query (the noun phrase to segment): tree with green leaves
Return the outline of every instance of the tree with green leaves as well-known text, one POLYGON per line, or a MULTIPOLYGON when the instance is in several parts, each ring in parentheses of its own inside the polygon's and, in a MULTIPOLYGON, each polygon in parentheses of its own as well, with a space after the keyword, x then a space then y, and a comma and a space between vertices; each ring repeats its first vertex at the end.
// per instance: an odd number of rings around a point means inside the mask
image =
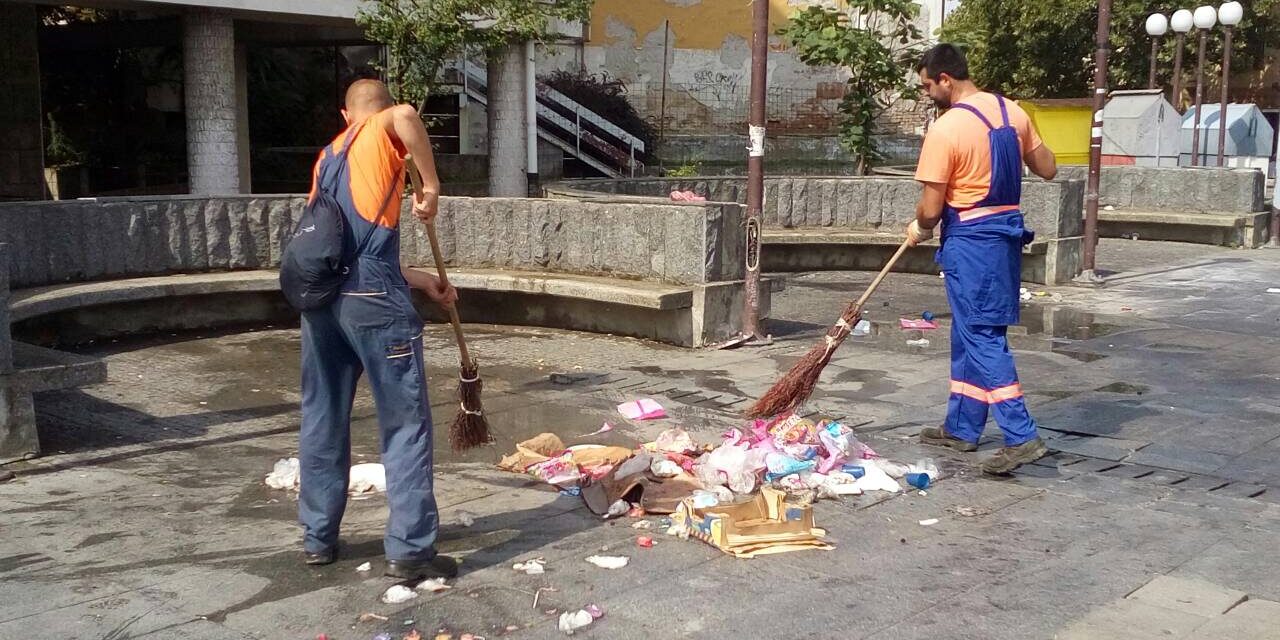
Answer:
POLYGON ((866 173, 873 163, 883 158, 874 141, 877 120, 899 100, 915 98, 916 84, 911 72, 921 49, 922 35, 915 23, 920 7, 912 0, 849 0, 844 11, 815 5, 796 11, 778 33, 802 61, 811 66, 842 67, 849 72, 845 95, 841 102, 840 139, 844 147, 856 157, 859 173, 866 173))
POLYGON ((490 56, 515 43, 545 40, 552 21, 582 22, 588 19, 593 0, 377 0, 363 4, 356 17, 369 39, 387 45, 389 62, 385 71, 394 96, 400 101, 421 105, 444 65, 468 52, 482 52, 490 56))
MULTIPOLYGON (((1019 98, 1068 98, 1089 96, 1094 66, 1094 40, 1098 17, 1097 2, 1088 0, 966 0, 948 17, 939 37, 960 45, 967 51, 970 69, 977 82, 986 89, 1019 98)), ((1178 5, 1141 0, 1113 0, 1109 64, 1109 86, 1118 89, 1146 88, 1150 61, 1150 41, 1144 26, 1147 16, 1158 11, 1168 14, 1178 5)), ((1268 40, 1280 31, 1280 0, 1246 0, 1245 18, 1237 30, 1232 53, 1232 70, 1261 69, 1268 40)), ((1214 29, 1206 51, 1206 75, 1212 85, 1220 75, 1222 56, 1221 29, 1214 29)), ((1174 51, 1172 34, 1166 37, 1158 57, 1158 69, 1165 86, 1169 86, 1174 51)), ((1184 56, 1184 86, 1193 86, 1195 32, 1188 36, 1184 56)))

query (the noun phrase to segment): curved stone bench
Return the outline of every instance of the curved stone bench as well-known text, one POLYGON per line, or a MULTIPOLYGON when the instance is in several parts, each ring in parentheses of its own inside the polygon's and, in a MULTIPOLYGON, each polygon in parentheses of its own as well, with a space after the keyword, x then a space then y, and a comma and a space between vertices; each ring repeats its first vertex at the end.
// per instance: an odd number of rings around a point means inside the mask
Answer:
MULTIPOLYGON (((52 285, 14 291, 8 310, 17 332, 36 341, 75 344, 98 338, 140 333, 215 328, 229 325, 296 322, 297 313, 289 308, 279 293, 278 274, 274 269, 230 272, 183 274, 52 285)), ((613 278, 493 269, 456 269, 449 276, 460 292, 459 312, 466 322, 539 326, 606 333, 657 340, 684 346, 701 346, 693 318, 731 314, 736 284, 724 283, 698 289, 657 282, 619 280, 613 278)), ((417 295, 416 304, 425 318, 444 320, 439 308, 417 295)))
MULTIPOLYGON (((832 231, 827 229, 766 229, 762 234, 762 264, 766 273, 835 270, 879 270, 901 245, 904 237, 898 233, 832 231)), ((1023 248, 1022 281, 1049 285, 1064 283, 1074 277, 1079 260, 1080 244, 1047 241, 1031 243, 1023 248)), ((934 239, 906 251, 893 270, 910 273, 936 274, 940 270, 934 259, 939 240, 934 239)))
MULTIPOLYGON (((764 193, 762 266, 766 271, 777 272, 824 270, 878 270, 902 241, 902 231, 913 216, 920 186, 909 176, 766 177, 764 193)), ((1081 217, 1084 183, 1080 180, 1024 180, 1023 206, 1029 227, 1037 232, 1036 240, 1024 250, 1023 281, 1050 285, 1068 282, 1080 272, 1083 246, 1081 217)), ((689 178, 573 179, 546 188, 547 196, 588 201, 602 197, 631 198, 638 202, 655 202, 655 198, 668 199, 671 191, 691 191, 712 201, 745 202, 745 178, 730 176, 709 176, 689 178)), ((921 273, 938 273, 930 250, 922 247, 909 251, 896 270, 921 273)))
MULTIPOLYGON (((460 310, 464 321, 536 325, 605 332, 698 347, 731 337, 738 331, 744 268, 740 204, 724 203, 633 202, 603 197, 587 202, 541 199, 444 197, 437 222, 443 258, 465 295, 460 310)), ((275 275, 282 249, 306 202, 294 194, 214 197, 185 196, 87 199, 74 201, 0 203, 0 243, 11 243, 13 287, 22 290, 16 317, 23 334, 66 343, 98 335, 289 317, 289 311, 276 291, 275 275), (130 309, 127 319, 108 312, 112 307, 130 309)), ((405 202, 402 217, 402 261, 434 270, 428 241, 405 202)), ((768 317, 768 290, 761 297, 761 317, 768 317)))

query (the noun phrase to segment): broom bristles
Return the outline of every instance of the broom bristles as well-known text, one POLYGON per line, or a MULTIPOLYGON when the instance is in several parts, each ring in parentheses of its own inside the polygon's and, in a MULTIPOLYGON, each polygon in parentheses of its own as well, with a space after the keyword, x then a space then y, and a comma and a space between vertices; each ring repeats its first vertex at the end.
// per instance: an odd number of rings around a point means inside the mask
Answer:
POLYGON ((793 411, 810 398, 822 373, 835 351, 849 334, 850 329, 861 319, 861 309, 851 304, 841 316, 843 321, 836 324, 824 335, 823 340, 810 349, 799 361, 754 404, 746 412, 747 418, 766 418, 793 411))
POLYGON ((454 451, 462 451, 491 443, 492 439, 487 420, 483 412, 481 401, 482 381, 479 375, 477 363, 473 360, 469 363, 463 363, 459 384, 460 407, 450 428, 450 439, 454 451))

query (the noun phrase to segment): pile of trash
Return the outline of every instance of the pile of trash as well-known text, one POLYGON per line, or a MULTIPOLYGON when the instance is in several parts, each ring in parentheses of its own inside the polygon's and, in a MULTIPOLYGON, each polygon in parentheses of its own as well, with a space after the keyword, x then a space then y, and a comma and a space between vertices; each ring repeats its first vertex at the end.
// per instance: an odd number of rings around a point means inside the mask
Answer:
MULTIPOLYGON (((902 482, 923 491, 940 475, 937 465, 929 458, 908 465, 882 457, 855 437, 850 427, 833 420, 814 421, 792 414, 765 419, 725 432, 717 445, 697 444, 682 427, 667 428, 654 440, 635 449, 591 444, 568 447, 554 434, 546 433, 519 444, 516 451, 499 462, 500 469, 531 475, 557 488, 565 495, 581 495, 590 510, 606 518, 652 514, 675 514, 669 534, 696 537, 737 555, 733 547, 758 547, 747 550, 752 554, 807 547, 830 548, 822 539, 824 532, 812 525, 811 505, 818 499, 836 499, 875 491, 902 492, 902 482), (742 537, 752 533, 734 530, 734 522, 772 521, 780 525, 770 534, 779 541, 761 547, 742 537), (717 523, 714 516, 729 518, 717 523)), ((621 413, 632 414, 637 406, 657 407, 656 401, 645 399, 619 406, 621 413)))

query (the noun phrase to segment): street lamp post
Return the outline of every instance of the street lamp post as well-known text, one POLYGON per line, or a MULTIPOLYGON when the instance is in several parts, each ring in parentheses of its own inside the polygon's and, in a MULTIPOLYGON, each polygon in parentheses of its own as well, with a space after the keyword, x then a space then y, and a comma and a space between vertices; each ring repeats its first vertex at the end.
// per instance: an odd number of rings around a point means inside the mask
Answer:
POLYGON ((1193 26, 1193 16, 1191 11, 1183 9, 1175 12, 1171 18, 1171 26, 1176 34, 1175 56, 1174 61, 1173 84, 1171 101, 1180 115, 1183 111, 1181 95, 1182 91, 1182 62, 1186 35, 1193 26))
POLYGON ((1243 7, 1239 2, 1231 1, 1223 4, 1218 10, 1218 18, 1224 28, 1224 49, 1221 82, 1221 90, 1219 120, 1219 131, 1217 161, 1219 167, 1225 166, 1225 156, 1227 120, 1228 94, 1233 28, 1240 23, 1243 17, 1243 7))
POLYGON ((1199 166, 1200 146, 1200 126, 1202 118, 1203 94, 1203 75, 1208 32, 1217 22, 1217 11, 1211 6, 1201 6, 1196 9, 1193 15, 1194 24, 1199 31, 1197 59, 1195 102, 1195 112, 1193 120, 1193 146, 1191 160, 1191 166, 1199 166))
POLYGON ((1147 34, 1152 37, 1152 46, 1148 87, 1150 89, 1155 89, 1157 86, 1157 60, 1160 42, 1161 37, 1167 33, 1169 26, 1168 19, 1162 14, 1156 13, 1149 16, 1145 25, 1147 34))

